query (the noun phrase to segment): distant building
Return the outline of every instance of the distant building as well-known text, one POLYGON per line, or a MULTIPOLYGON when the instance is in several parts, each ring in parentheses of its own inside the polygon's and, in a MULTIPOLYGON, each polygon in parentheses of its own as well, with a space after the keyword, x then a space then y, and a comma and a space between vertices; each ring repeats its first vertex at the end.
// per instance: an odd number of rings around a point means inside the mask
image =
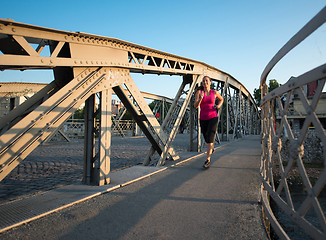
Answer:
MULTIPOLYGON (((302 127, 306 117, 307 113, 298 95, 294 94, 294 95, 290 101, 290 105, 288 109, 287 116, 287 118, 291 127, 294 132, 299 132, 302 127)), ((316 115, 324 128, 325 130, 326 128, 326 92, 324 92, 321 97, 318 103, 317 107, 315 111, 316 115)), ((311 104, 311 100, 312 100, 315 94, 315 91, 317 87, 317 81, 316 81, 302 87, 303 90, 307 97, 308 103, 311 104)), ((281 120, 280 114, 277 114, 277 119, 281 120)), ((312 125, 311 123, 310 128, 314 128, 313 123, 312 125)))
MULTIPOLYGON (((303 161, 306 163, 323 163, 323 150, 322 143, 320 139, 316 130, 316 126, 312 123, 310 123, 306 137, 304 143, 304 152, 303 161)), ((308 114, 300 98, 297 94, 294 94, 290 100, 286 118, 291 128, 293 134, 295 138, 299 136, 304 124, 306 117, 308 114)), ((323 128, 326 129, 326 92, 323 92, 315 109, 315 113, 323 128)), ((308 102, 310 105, 315 93, 315 91, 318 85, 317 81, 302 87, 308 102)), ((286 154, 289 142, 286 140, 289 136, 284 126, 283 132, 283 136, 286 138, 283 138, 282 150, 281 155, 285 154, 283 159, 287 159, 290 157, 286 154)), ((280 112, 276 110, 276 125, 279 126, 282 118, 280 112)))
POLYGON ((124 108, 123 107, 123 103, 122 105, 121 101, 116 100, 112 100, 112 115, 117 115, 119 113, 120 109, 124 108))
POLYGON ((7 83, 0 83, 0 117, 1 117, 7 114, 13 109, 17 106, 21 104, 29 98, 40 90, 48 84, 36 83, 25 83, 13 82, 9 82, 7 83))
MULTIPOLYGON (((9 113, 13 109, 31 97, 36 93, 48 84, 36 83, 29 83, 9 82, 0 83, 0 118, 9 113)), ((121 102, 117 100, 112 100, 112 115, 116 115, 123 106, 121 102)), ((80 108, 84 107, 84 102, 80 107, 80 108)), ((96 102, 96 107, 98 104, 96 102)))

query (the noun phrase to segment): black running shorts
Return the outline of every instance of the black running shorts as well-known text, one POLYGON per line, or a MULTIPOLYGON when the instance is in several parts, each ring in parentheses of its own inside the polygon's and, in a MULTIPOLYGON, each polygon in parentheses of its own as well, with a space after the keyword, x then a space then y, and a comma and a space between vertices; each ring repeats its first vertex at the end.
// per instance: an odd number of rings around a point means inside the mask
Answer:
POLYGON ((202 132, 206 143, 214 143, 215 141, 215 136, 217 128, 218 118, 219 117, 214 117, 214 118, 207 120, 200 120, 200 124, 201 130, 202 132))

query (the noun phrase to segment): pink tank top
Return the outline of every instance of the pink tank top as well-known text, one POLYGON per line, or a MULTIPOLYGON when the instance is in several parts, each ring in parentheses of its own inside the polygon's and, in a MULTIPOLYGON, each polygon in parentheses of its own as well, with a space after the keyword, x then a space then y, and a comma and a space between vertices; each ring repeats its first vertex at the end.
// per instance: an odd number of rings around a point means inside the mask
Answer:
POLYGON ((207 97, 204 91, 204 96, 201 102, 200 107, 200 120, 207 120, 217 117, 217 112, 215 106, 215 99, 216 99, 214 90, 210 90, 210 94, 207 97))

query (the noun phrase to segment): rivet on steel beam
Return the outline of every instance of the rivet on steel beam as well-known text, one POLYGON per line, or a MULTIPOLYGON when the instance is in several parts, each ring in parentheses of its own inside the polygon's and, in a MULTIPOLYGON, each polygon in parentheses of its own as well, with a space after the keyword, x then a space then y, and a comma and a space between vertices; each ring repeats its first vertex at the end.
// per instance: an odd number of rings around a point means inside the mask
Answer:
POLYGON ((14 28, 12 28, 12 32, 16 32, 16 29, 14 28))
POLYGON ((45 60, 41 59, 41 62, 44 63, 44 61, 45 60))
POLYGON ((86 64, 88 64, 88 61, 86 61, 86 64))
POLYGON ((64 37, 67 41, 68 37, 67 36, 64 37))

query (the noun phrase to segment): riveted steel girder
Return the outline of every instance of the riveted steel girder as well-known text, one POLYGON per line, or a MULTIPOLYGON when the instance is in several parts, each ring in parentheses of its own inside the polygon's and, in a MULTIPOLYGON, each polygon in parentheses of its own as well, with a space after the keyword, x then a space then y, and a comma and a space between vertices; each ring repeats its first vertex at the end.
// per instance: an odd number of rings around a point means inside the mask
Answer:
MULTIPOLYGON (((257 112, 257 108, 250 94, 242 84, 230 75, 218 69, 201 62, 131 43, 117 39, 78 32, 68 32, 20 23, 0 18, 0 70, 14 69, 53 69, 55 80, 44 88, 30 99, 15 109, 0 121, 0 181, 40 143, 47 140, 82 103, 86 102, 87 107, 86 116, 85 156, 84 183, 104 184, 109 182, 109 163, 111 127, 110 109, 103 105, 109 105, 110 95, 113 90, 131 113, 151 143, 153 150, 159 154, 160 158, 158 164, 163 164, 168 155, 176 159, 172 144, 177 130, 182 120, 189 105, 196 84, 200 81, 202 76, 210 76, 213 80, 227 83, 227 87, 240 90, 244 99, 250 103, 239 105, 238 115, 239 122, 248 128, 248 105, 253 106, 250 111, 257 112), (183 76, 183 81, 170 109, 161 126, 147 105, 143 96, 132 79, 129 73, 177 75, 183 76), (94 118, 96 114, 100 114, 100 152, 95 155, 95 136, 94 118), (95 93, 100 95, 100 109, 95 110, 94 103, 95 93), (185 96, 181 102, 181 95, 185 96)), ((223 121, 228 121, 228 114, 226 116, 223 121)))

